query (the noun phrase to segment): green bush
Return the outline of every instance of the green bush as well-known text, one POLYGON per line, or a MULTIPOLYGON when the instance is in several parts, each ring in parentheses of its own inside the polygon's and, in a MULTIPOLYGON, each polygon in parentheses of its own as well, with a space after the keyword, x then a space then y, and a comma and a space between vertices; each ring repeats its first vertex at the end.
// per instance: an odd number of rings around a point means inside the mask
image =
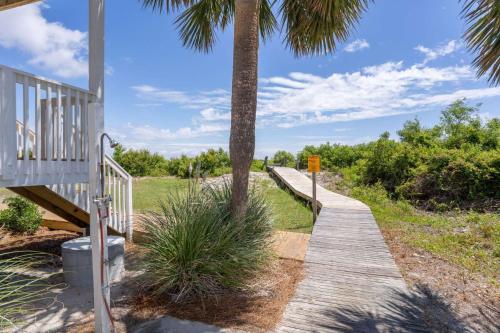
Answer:
POLYGON ((298 153, 298 157, 300 165, 300 168, 307 168, 308 161, 308 157, 312 155, 319 155, 321 160, 321 168, 327 170, 335 171, 341 168, 351 167, 365 155, 366 145, 360 145, 352 146, 326 143, 319 146, 320 147, 308 146, 304 147, 304 149, 298 153))
POLYGON ((459 207, 467 208, 471 207, 480 208, 493 205, 491 201, 500 198, 500 151, 481 151, 477 149, 466 150, 460 149, 432 149, 423 159, 422 163, 415 170, 413 177, 398 187, 397 192, 406 198, 426 208, 439 211, 459 207))
POLYGON ((7 230, 18 233, 25 233, 32 234, 37 231, 42 221, 42 216, 35 204, 25 199, 18 197, 5 198, 3 202, 7 204, 9 208, 0 211, 0 225, 6 228, 7 230))
POLYGON ((202 152, 201 154, 194 158, 193 167, 195 170, 199 167, 200 177, 201 175, 214 176, 220 176, 231 172, 231 165, 229 155, 221 148, 217 150, 211 148, 206 152, 202 152))
POLYGON ((127 172, 136 177, 149 176, 165 176, 169 174, 169 163, 164 157, 156 153, 152 153, 146 149, 137 150, 131 149, 125 151, 121 145, 114 149, 113 159, 123 167, 127 172))
POLYGON ((432 128, 424 128, 417 119, 407 121, 398 132, 400 141, 391 140, 388 132, 383 133, 378 140, 368 143, 351 146, 327 143, 319 146, 306 146, 298 155, 302 169, 307 166, 307 157, 313 154, 321 155, 321 169, 340 172, 356 186, 365 185, 381 184, 391 197, 407 198, 414 204, 431 210, 442 211, 458 208, 485 210, 495 210, 500 208, 500 121, 497 117, 483 122, 478 115, 479 106, 468 106, 464 100, 458 100, 442 111, 440 123, 432 128))
POLYGON ((120 164, 127 172, 136 177, 151 176, 175 176, 185 178, 189 178, 189 164, 193 167, 192 176, 218 176, 232 172, 229 156, 223 149, 210 149, 193 158, 183 155, 179 157, 174 157, 169 160, 157 153, 152 153, 146 149, 137 150, 131 149, 125 150, 122 146, 118 146, 115 150, 113 156, 114 160, 120 164))
POLYGON ((145 259, 145 269, 147 282, 154 295, 161 296, 173 295, 173 300, 179 302, 195 297, 200 298, 214 296, 225 289, 241 287, 262 268, 269 258, 269 249, 272 226, 270 211, 261 194, 254 190, 249 193, 248 209, 243 220, 237 221, 231 218, 230 209, 231 185, 226 183, 217 187, 209 187, 199 188, 192 184, 186 194, 177 193, 170 195, 161 203, 161 213, 149 212, 142 219, 147 232, 145 246, 149 251, 145 259))
POLYGON ((410 146, 404 143, 399 143, 388 138, 388 136, 383 135, 376 141, 367 157, 362 170, 363 179, 366 184, 373 184, 380 182, 388 192, 394 193, 397 187, 409 178, 412 174, 412 169, 416 166, 417 160, 416 150, 410 146))
POLYGON ((291 167, 295 168, 296 166, 296 161, 294 156, 292 153, 285 151, 277 151, 273 157, 272 160, 272 164, 289 167, 291 167))
POLYGON ((250 171, 257 172, 267 171, 265 169, 265 167, 264 160, 258 160, 254 159, 252 162, 250 169, 250 171))

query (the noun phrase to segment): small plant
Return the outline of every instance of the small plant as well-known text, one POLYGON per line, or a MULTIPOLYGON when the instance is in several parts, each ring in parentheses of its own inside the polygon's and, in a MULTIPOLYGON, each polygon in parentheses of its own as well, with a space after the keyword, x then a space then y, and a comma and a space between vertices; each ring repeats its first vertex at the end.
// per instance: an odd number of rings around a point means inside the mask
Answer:
POLYGON ((45 253, 29 251, 13 252, 0 254, 0 331, 6 331, 11 329, 14 331, 20 331, 16 327, 17 321, 20 315, 24 314, 30 310, 30 306, 35 302, 49 298, 50 289, 55 287, 48 282, 48 277, 33 276, 31 270, 35 267, 49 262, 50 255, 45 253))
POLYGON ((161 204, 161 213, 150 212, 145 215, 142 221, 147 232, 145 245, 149 252, 145 259, 146 278, 156 296, 173 296, 173 301, 178 302, 195 297, 201 298, 215 296, 224 289, 243 287, 248 279, 252 277, 263 267, 270 255, 270 239, 272 228, 270 211, 262 196, 254 190, 249 193, 248 209, 243 220, 234 220, 230 213, 231 186, 226 182, 222 185, 202 188, 192 185, 187 192, 169 195, 161 204))
POLYGON ((0 225, 12 232, 33 234, 37 231, 42 221, 42 216, 36 205, 25 199, 18 197, 5 198, 3 202, 7 204, 9 208, 0 211, 0 225))

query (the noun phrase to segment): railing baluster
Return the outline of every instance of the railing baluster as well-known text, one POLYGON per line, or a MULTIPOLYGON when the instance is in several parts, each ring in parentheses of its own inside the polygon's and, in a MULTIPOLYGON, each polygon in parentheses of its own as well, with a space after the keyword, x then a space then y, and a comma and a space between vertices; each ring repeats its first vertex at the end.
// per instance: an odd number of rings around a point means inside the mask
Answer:
POLYGON ((115 224, 118 219, 117 206, 117 195, 116 187, 117 183, 116 174, 114 170, 113 170, 112 174, 113 184, 113 202, 112 200, 113 206, 113 212, 115 224))
POLYGON ((71 89, 67 87, 66 94, 66 100, 64 113, 65 115, 64 128, 65 126, 65 141, 66 159, 68 167, 68 170, 70 170, 72 155, 72 148, 71 144, 72 138, 72 118, 71 93, 71 89))
POLYGON ((118 220, 117 228, 119 228, 121 224, 122 216, 122 211, 121 192, 121 176, 118 176, 118 217, 117 222, 118 220))
POLYGON ((88 119, 88 94, 86 93, 85 92, 84 97, 82 111, 82 127, 83 143, 82 160, 87 161, 88 159, 88 131, 87 127, 88 119))
POLYGON ((41 141, 42 133, 42 126, 41 121, 42 117, 41 114, 42 110, 41 105, 41 83, 38 79, 35 82, 35 119, 36 125, 35 123, 36 143, 36 152, 37 168, 37 172, 40 173, 41 165, 42 145, 41 141))
MULTIPOLYGON (((52 145, 53 133, 53 127, 52 100, 51 102, 52 96, 52 89, 51 84, 47 84, 46 107, 46 125, 45 123, 46 128, 45 132, 46 136, 46 157, 47 161, 52 161, 53 157, 52 145)), ((47 167, 47 170, 51 171, 53 170, 49 170, 47 167)))
POLYGON ((29 77, 24 76, 23 88, 23 158, 25 165, 25 171, 28 172, 29 150, 29 141, 30 143, 29 136, 29 77))
POLYGON ((76 148, 75 159, 77 163, 76 164, 79 171, 79 162, 81 158, 81 135, 80 131, 81 127, 81 120, 80 113, 81 115, 80 98, 80 93, 77 89, 76 93, 75 102, 75 118, 76 116, 75 124, 76 128, 75 129, 75 142, 76 148))
POLYGON ((132 178, 129 174, 127 188, 127 219, 126 232, 126 236, 129 241, 133 241, 133 222, 134 224, 133 217, 133 196, 132 198, 133 190, 132 178))
POLYGON ((57 88, 57 122, 56 120, 57 129, 56 133, 57 133, 56 137, 57 147, 57 160, 61 162, 62 156, 62 131, 61 127, 62 109, 62 89, 60 85, 58 85, 57 88))
POLYGON ((120 227, 120 232, 126 232, 126 219, 127 206, 126 185, 126 181, 127 180, 123 179, 122 186, 121 191, 122 189, 121 198, 122 202, 122 206, 123 210, 122 211, 122 215, 120 227))

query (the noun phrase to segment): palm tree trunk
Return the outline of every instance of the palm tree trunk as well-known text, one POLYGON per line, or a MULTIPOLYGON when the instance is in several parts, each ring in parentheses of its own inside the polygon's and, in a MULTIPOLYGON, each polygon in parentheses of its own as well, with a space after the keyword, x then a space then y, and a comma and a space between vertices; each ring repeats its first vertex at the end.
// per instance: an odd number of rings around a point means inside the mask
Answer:
POLYGON ((259 43, 259 6, 260 0, 235 0, 234 34, 233 69, 232 87, 231 116, 230 151, 233 172, 232 195, 232 214, 238 219, 244 216, 247 206, 249 172, 255 149, 255 127, 257 100, 258 51, 259 43))

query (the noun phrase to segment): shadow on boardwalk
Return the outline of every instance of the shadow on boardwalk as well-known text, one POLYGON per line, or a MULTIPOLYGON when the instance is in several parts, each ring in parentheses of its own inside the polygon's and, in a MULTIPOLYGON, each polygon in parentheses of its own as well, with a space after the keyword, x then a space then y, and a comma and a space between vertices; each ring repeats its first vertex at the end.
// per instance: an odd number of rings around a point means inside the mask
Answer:
POLYGON ((439 296, 435 294, 427 286, 417 285, 411 293, 407 294, 394 290, 394 296, 389 303, 380 305, 377 313, 361 308, 353 307, 324 311, 323 315, 331 320, 320 324, 323 328, 337 332, 375 333, 396 332, 408 333, 413 332, 436 332, 471 333, 475 332, 494 333, 500 332, 500 327, 496 322, 493 314, 481 312, 482 316, 462 318, 439 296))

